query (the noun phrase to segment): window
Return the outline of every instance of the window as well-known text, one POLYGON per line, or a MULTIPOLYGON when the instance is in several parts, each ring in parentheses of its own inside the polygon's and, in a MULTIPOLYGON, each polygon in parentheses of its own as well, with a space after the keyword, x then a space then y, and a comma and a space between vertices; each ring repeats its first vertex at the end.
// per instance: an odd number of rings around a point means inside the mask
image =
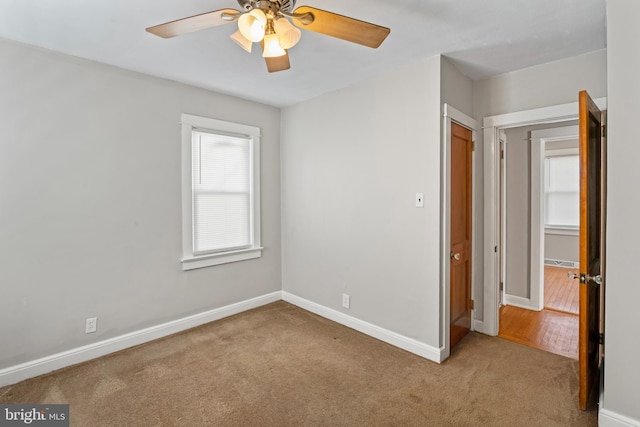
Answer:
POLYGON ((554 151, 548 151, 545 158, 545 177, 544 181, 545 189, 545 228, 576 230, 579 228, 579 158, 577 154, 565 154, 567 150, 555 150, 561 153, 550 154, 554 151))
POLYGON ((182 118, 182 161, 183 175, 182 179, 183 203, 183 270, 187 270, 260 257, 262 248, 260 244, 260 192, 259 177, 260 129, 255 127, 184 114, 182 118))

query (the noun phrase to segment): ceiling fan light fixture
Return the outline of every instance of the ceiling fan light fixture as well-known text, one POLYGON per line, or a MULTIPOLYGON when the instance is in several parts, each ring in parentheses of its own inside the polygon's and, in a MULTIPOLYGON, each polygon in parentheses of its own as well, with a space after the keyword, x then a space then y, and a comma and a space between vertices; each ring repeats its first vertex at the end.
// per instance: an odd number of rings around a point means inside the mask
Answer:
POLYGON ((264 39, 263 56, 265 58, 270 58, 279 57, 285 55, 286 51, 280 46, 277 34, 273 33, 274 34, 269 34, 265 35, 264 39))
POLYGON ((241 34, 247 39, 252 42, 259 42, 264 38, 265 28, 267 24, 267 18, 264 12, 259 9, 252 9, 251 11, 240 16, 238 20, 238 27, 241 34))
POLYGON ((301 29, 314 32, 372 48, 378 48, 390 33, 389 28, 308 6, 295 7, 296 0, 237 0, 242 10, 226 8, 178 19, 146 28, 147 32, 163 38, 170 38, 237 21, 238 31, 231 36, 232 40, 249 53, 252 49, 252 42, 261 43, 262 53, 269 73, 290 69, 288 50, 296 45, 301 37, 301 29))
POLYGON ((280 46, 284 49, 289 49, 296 45, 299 41, 301 37, 301 30, 291 24, 288 19, 284 18, 277 19, 274 24, 274 30, 277 35, 279 42, 280 46))
POLYGON ((243 36, 241 32, 238 30, 230 36, 231 39, 246 51, 251 54, 252 48, 252 41, 243 36))

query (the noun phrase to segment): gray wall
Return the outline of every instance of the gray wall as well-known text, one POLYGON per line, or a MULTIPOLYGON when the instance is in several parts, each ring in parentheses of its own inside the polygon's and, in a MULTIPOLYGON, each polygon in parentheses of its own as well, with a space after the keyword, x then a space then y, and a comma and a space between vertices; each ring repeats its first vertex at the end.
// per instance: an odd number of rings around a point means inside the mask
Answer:
POLYGON ((473 82, 459 71, 446 57, 441 57, 441 92, 442 102, 449 104, 468 116, 473 117, 473 82))
MULTIPOLYGON (((596 98, 606 96, 606 80, 607 74, 606 51, 601 50, 493 77, 473 83, 474 116, 480 120, 484 117, 572 102, 577 102, 577 95, 580 90, 586 89, 596 98)), ((476 222, 482 224, 484 220, 483 210, 484 206, 482 180, 476 187, 476 222)), ((484 319, 482 290, 476 289, 476 314, 480 320, 484 319)), ((483 269, 481 265, 476 272, 477 282, 482 285, 483 269)), ((484 177, 483 163, 478 161, 477 176, 484 177)), ((482 145, 482 133, 477 136, 478 145, 482 145)))
POLYGON ((506 129, 505 166, 505 190, 506 194, 505 219, 506 223, 505 274, 505 293, 511 295, 529 299, 530 291, 530 155, 530 145, 527 139, 530 133, 530 128, 521 128, 506 129))
POLYGON ((127 71, 6 41, 0 41, 0 56, 4 64, 0 69, 0 210, 0 286, 0 369, 33 359, 250 298, 281 290, 280 233, 279 113, 278 109, 127 71), (266 248, 261 259, 185 272, 181 271, 180 116, 182 112, 255 125, 262 128, 262 242, 266 248), (84 334, 84 318, 98 316, 98 333, 84 334))
POLYGON ((565 235, 545 233, 544 254, 545 259, 561 261, 571 261, 576 263, 579 262, 579 236, 575 235, 565 235))
POLYGON ((487 79, 474 82, 474 112, 479 118, 506 113, 526 110, 571 102, 577 102, 577 93, 581 90, 586 89, 593 93, 594 98, 606 96, 606 80, 607 74, 605 49, 584 54, 492 77, 487 79))
POLYGON ((609 411, 634 419, 636 424, 640 422, 640 408, 638 404, 640 393, 640 369, 636 369, 640 354, 640 342, 637 338, 637 332, 640 328, 640 320, 636 313, 640 294, 635 266, 637 262, 637 243, 640 239, 640 227, 637 222, 640 215, 640 201, 637 195, 637 184, 640 180, 638 132, 637 124, 640 111, 638 77, 640 73, 640 58, 637 54, 637 42, 640 38, 640 28, 636 22, 640 12, 640 3, 635 0, 607 1, 608 69, 608 181, 607 243, 605 336, 606 348, 606 360, 604 401, 599 412, 609 411))
MULTIPOLYGON (((441 83, 441 58, 433 57, 346 89, 334 92, 286 109, 283 113, 282 163, 283 201, 283 290, 435 347, 441 346, 440 238, 441 132, 441 85, 448 86, 452 83, 441 83), (415 192, 424 192, 425 208, 415 208, 415 192), (351 309, 341 308, 341 293, 351 294, 351 309)), ((451 93, 451 98, 459 99, 461 110, 471 110, 471 90, 467 94, 451 93)), ((450 79, 460 79, 470 87, 464 76, 452 75, 450 79)))
POLYGON ((440 60, 436 57, 346 89, 325 95, 284 110, 282 136, 283 219, 283 289, 298 296, 437 347, 439 342, 439 167, 440 60), (414 207, 414 194, 422 191, 427 202, 422 210, 414 207), (341 293, 351 294, 351 309, 347 310, 341 307, 341 293))

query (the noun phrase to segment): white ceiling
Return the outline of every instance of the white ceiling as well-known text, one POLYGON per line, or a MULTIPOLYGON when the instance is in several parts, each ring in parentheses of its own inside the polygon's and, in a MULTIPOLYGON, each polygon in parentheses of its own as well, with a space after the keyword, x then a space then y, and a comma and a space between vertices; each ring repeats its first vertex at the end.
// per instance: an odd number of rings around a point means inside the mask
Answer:
POLYGON ((358 81, 439 53, 445 55, 464 73, 475 80, 600 49, 606 47, 605 0, 298 0, 297 6, 307 5, 388 27, 392 32, 379 49, 372 49, 304 30, 300 43, 289 51, 292 69, 269 75, 258 48, 249 55, 228 38, 237 28, 234 23, 170 39, 163 39, 145 32, 146 27, 197 14, 224 8, 239 8, 236 0, 1 0, 0 5, 0 37, 17 41, 145 73, 276 106, 286 106, 348 86, 358 81))

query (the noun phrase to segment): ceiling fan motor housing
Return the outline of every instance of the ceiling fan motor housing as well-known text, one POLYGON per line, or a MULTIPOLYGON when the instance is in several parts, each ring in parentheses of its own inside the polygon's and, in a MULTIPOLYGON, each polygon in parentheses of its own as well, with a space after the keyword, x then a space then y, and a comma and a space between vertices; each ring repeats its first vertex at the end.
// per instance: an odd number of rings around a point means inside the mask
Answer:
POLYGON ((243 10, 249 11, 255 8, 266 10, 271 10, 275 13, 280 10, 286 13, 292 13, 295 5, 295 0, 237 0, 243 10))
POLYGON ((295 6, 295 0, 270 0, 273 2, 278 4, 280 9, 288 13, 293 13, 293 10, 295 6))

